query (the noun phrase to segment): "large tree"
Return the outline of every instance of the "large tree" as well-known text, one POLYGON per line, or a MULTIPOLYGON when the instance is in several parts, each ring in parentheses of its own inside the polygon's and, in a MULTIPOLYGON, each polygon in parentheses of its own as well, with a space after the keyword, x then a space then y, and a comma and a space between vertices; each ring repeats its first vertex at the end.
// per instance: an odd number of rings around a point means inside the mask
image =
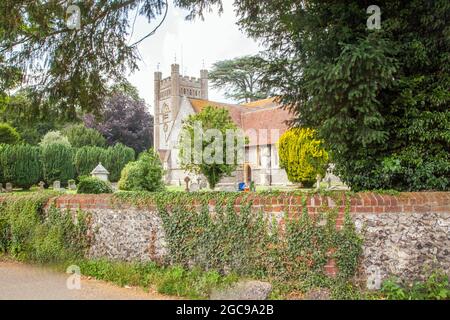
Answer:
POLYGON ((265 74, 265 67, 266 65, 264 59, 259 56, 245 56, 229 60, 217 61, 213 66, 209 76, 213 83, 213 87, 224 91, 226 97, 241 102, 249 102, 266 98, 270 95, 270 90, 261 82, 265 74))
MULTIPOLYGON (((390 0, 376 2, 381 12, 381 29, 368 28, 367 21, 372 13, 366 13, 373 1, 339 0, 334 1, 316 0, 301 1, 295 0, 272 0, 250 1, 235 0, 234 4, 239 17, 239 24, 251 37, 259 39, 268 47, 265 57, 268 61, 269 73, 268 81, 281 95, 281 102, 290 107, 296 116, 297 125, 317 129, 319 137, 323 139, 331 152, 339 176, 355 190, 385 188, 393 188, 399 190, 450 190, 450 62, 450 41, 448 23, 450 15, 450 3, 446 0, 418 0, 410 1, 390 0)), ((203 1, 192 1, 193 8, 197 8, 203 1)))
POLYGON ((189 172, 203 175, 207 178, 210 188, 214 189, 221 179, 232 174, 236 169, 242 155, 239 151, 239 147, 243 148, 245 140, 240 134, 227 109, 208 106, 201 111, 201 112, 191 115, 183 122, 182 133, 180 137, 179 150, 180 148, 179 159, 181 164, 181 168, 189 172), (240 138, 242 143, 239 143, 240 138))
POLYGON ((110 96, 105 102, 100 112, 102 114, 97 118, 93 114, 89 114, 84 117, 84 122, 87 127, 95 129, 101 133, 105 137, 108 144, 112 146, 117 143, 121 143, 133 149, 138 154, 145 150, 149 149, 153 144, 153 116, 149 113, 149 109, 145 102, 140 99, 136 99, 122 91, 117 91, 110 96))

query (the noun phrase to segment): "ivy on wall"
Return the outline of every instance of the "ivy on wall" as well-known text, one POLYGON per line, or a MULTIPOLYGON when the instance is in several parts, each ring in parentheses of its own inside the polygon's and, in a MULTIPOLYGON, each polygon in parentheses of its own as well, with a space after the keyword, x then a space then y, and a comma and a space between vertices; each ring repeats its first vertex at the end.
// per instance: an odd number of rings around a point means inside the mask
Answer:
MULTIPOLYGON (((282 283, 291 289, 302 285, 317 286, 328 285, 332 282, 340 282, 342 286, 355 275, 362 250, 362 240, 356 232, 349 214, 349 197, 343 197, 342 193, 328 195, 337 203, 333 209, 323 205, 321 212, 313 216, 308 213, 306 201, 310 194, 302 194, 303 202, 300 211, 296 213, 285 213, 281 223, 278 217, 252 209, 252 200, 248 197, 252 194, 216 192, 183 193, 119 193, 114 196, 114 202, 119 203, 125 202, 138 206, 144 207, 155 204, 162 219, 169 253, 166 263, 172 265, 181 265, 187 268, 200 268, 204 270, 216 270, 223 274, 234 273, 240 276, 256 278, 282 283), (335 279, 328 277, 325 272, 325 266, 330 259, 334 259, 339 271, 335 279), (345 219, 341 229, 336 228, 336 221, 340 205, 345 205, 345 219), (236 198, 242 198, 239 212, 234 211, 236 198), (209 200, 215 200, 214 211, 210 212, 209 200)), ((278 194, 270 192, 258 193, 260 201, 278 194)))

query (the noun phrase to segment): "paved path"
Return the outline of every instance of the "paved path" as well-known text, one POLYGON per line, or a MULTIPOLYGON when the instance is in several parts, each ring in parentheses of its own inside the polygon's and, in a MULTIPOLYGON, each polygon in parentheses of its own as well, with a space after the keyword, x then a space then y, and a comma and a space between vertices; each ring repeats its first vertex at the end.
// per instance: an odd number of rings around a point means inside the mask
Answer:
POLYGON ((136 288, 121 288, 103 281, 93 280, 82 277, 80 290, 68 290, 66 284, 69 274, 60 273, 44 268, 19 263, 0 260, 0 300, 15 300, 19 299, 34 300, 139 300, 165 300, 174 298, 161 295, 155 292, 151 292, 147 293, 140 289, 136 288))

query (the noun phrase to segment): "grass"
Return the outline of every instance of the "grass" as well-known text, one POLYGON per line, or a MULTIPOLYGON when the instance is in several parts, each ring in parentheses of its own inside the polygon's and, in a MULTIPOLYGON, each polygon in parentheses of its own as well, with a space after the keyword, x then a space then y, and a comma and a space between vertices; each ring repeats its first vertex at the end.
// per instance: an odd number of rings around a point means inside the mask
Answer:
MULTIPOLYGON (((230 275, 224 276, 215 271, 202 271, 199 269, 187 270, 179 266, 174 266, 166 267, 160 266, 153 262, 144 263, 111 261, 102 259, 98 260, 82 260, 76 263, 80 268, 83 275, 106 281, 111 282, 119 286, 129 286, 140 287, 147 291, 150 288, 155 288, 157 292, 161 294, 188 298, 191 299, 207 299, 213 290, 227 287, 237 281, 238 277, 234 275, 230 275)), ((65 268, 61 264, 58 269, 65 268)))

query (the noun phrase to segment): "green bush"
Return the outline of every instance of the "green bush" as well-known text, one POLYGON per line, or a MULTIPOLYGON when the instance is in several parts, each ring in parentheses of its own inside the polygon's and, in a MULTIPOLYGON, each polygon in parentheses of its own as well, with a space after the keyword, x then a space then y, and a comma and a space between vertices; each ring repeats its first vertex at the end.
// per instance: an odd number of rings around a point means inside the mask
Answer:
POLYGON ((55 144, 60 144, 64 145, 68 147, 72 147, 68 139, 59 131, 49 131, 49 132, 45 134, 40 143, 40 146, 44 148, 50 145, 55 144))
POLYGON ((121 173, 125 166, 130 162, 135 161, 135 151, 131 148, 127 147, 120 142, 112 147, 108 148, 106 153, 106 157, 102 163, 103 163, 105 167, 110 173, 109 180, 113 182, 119 181, 121 173))
POLYGON ((78 186, 78 193, 81 194, 101 194, 112 193, 113 191, 110 184, 109 183, 94 177, 81 177, 78 186))
POLYGON ((315 138, 315 131, 307 128, 292 128, 283 134, 279 141, 279 146, 280 166, 285 169, 289 180, 292 182, 297 182, 301 183, 306 187, 311 187, 314 183, 318 174, 324 177, 325 175, 329 157, 327 152, 322 147, 323 142, 315 138))
POLYGON ((6 123, 0 123, 0 144, 15 144, 19 142, 21 138, 19 133, 17 132, 15 128, 6 123))
POLYGON ((148 191, 152 192, 164 189, 163 177, 164 171, 158 155, 151 149, 148 151, 142 153, 139 157, 138 161, 128 163, 122 171, 118 189, 128 191, 148 191))
POLYGON ((69 180, 75 178, 75 168, 73 164, 73 158, 74 152, 72 148, 68 145, 64 144, 55 143, 47 145, 42 148, 42 155, 41 159, 42 163, 44 179, 47 185, 51 185, 54 181, 58 180, 65 184, 69 180))
POLYGON ((429 276, 426 280, 422 282, 418 281, 413 283, 408 286, 399 284, 397 280, 390 279, 382 283, 381 294, 384 298, 392 300, 443 300, 450 299, 450 288, 449 277, 443 272, 436 271, 429 276))
POLYGON ((105 139, 96 129, 87 128, 82 124, 74 125, 69 127, 62 132, 68 139, 68 140, 74 148, 79 148, 87 146, 100 147, 105 147, 106 143, 105 139))
POLYGON ((16 187, 27 189, 38 183, 41 177, 40 148, 24 144, 25 145, 4 145, 0 153, 0 165, 2 174, 0 174, 0 178, 3 183, 11 182, 16 187))
POLYGON ((85 176, 89 175, 100 162, 106 165, 106 169, 109 170, 108 166, 106 164, 107 155, 108 153, 106 149, 98 147, 92 147, 86 146, 88 147, 83 147, 77 150, 75 155, 74 162, 75 168, 78 176, 85 176))
POLYGON ((0 204, 0 252, 6 253, 20 260, 27 260, 36 261, 41 263, 54 262, 59 262, 74 258, 78 259, 82 258, 89 244, 87 233, 86 215, 80 212, 77 214, 77 223, 73 223, 71 212, 64 212, 51 207, 45 216, 43 208, 50 198, 56 194, 47 192, 38 194, 10 197, 4 202, 0 204))

